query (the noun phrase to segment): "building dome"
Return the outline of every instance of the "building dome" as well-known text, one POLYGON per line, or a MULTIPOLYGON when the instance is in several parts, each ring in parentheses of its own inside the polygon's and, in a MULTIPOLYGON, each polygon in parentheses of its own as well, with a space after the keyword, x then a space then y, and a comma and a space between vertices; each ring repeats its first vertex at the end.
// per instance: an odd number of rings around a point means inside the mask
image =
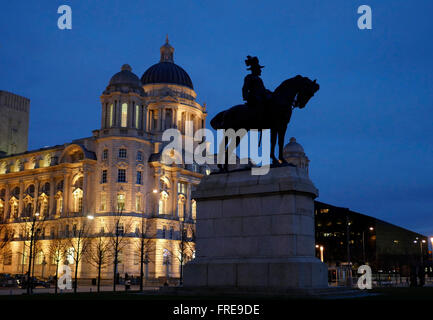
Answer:
POLYGON ((134 74, 130 65, 125 64, 121 66, 121 71, 117 73, 112 76, 108 85, 104 93, 105 94, 116 91, 127 92, 134 92, 138 93, 142 95, 144 93, 141 82, 137 75, 134 74))
POLYGON ((160 49, 161 54, 161 58, 159 63, 155 64, 146 70, 142 76, 141 81, 143 85, 150 84, 157 84, 161 83, 174 84, 184 86, 193 89, 193 85, 191 80, 189 76, 185 70, 179 66, 174 63, 173 57, 174 49, 168 42, 168 36, 166 42, 160 49))
POLYGON ((283 152, 283 156, 286 161, 291 164, 299 168, 307 169, 306 170, 308 175, 309 160, 305 153, 303 148, 300 144, 295 141, 297 140, 293 137, 291 137, 289 143, 284 147, 283 152))
POLYGON ((288 144, 284 147, 284 153, 299 153, 304 154, 304 150, 302 146, 298 143, 294 137, 291 137, 288 144))

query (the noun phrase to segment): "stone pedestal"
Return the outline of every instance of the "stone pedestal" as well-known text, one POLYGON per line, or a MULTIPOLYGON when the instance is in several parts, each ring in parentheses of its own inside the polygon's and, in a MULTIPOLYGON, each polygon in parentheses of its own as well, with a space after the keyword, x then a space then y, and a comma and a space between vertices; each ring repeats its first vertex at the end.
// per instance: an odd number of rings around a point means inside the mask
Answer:
POLYGON ((196 258, 186 265, 184 271, 184 287, 195 288, 218 288, 254 290, 318 289, 327 287, 327 266, 315 257, 314 212, 314 199, 318 196, 318 191, 309 178, 307 169, 290 166, 271 168, 268 174, 261 176, 253 176, 249 170, 218 174, 214 174, 204 177, 193 196, 197 204, 196 258))

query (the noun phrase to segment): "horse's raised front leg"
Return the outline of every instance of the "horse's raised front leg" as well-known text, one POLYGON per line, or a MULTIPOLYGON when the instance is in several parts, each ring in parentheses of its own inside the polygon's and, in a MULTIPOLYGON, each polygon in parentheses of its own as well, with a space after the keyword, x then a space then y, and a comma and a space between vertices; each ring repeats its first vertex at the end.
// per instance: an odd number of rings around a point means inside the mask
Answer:
POLYGON ((275 156, 275 150, 277 135, 277 131, 275 128, 271 128, 271 150, 270 157, 272 160, 272 164, 277 164, 279 163, 277 158, 275 156))

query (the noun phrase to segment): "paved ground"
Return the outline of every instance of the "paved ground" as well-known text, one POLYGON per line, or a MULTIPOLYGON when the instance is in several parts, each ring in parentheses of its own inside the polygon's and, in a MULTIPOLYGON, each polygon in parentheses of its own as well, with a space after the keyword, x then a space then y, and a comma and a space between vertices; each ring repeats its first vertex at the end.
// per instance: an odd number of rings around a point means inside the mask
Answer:
MULTIPOLYGON (((2 287, 0 290, 0 295, 21 295, 26 293, 26 289, 14 288, 6 288, 2 287)), ((88 293, 92 292, 93 293, 97 292, 97 286, 88 286, 82 285, 84 286, 78 286, 77 291, 83 293, 88 293)), ((56 289, 52 288, 34 288, 33 293, 37 294, 41 294, 54 293, 56 289)), ((104 292, 112 292, 113 290, 112 284, 109 286, 101 286, 100 290, 104 292)), ((125 285, 117 285, 116 290, 120 292, 125 292, 125 285)), ((155 291, 159 289, 158 287, 145 287, 144 289, 147 291, 155 291)), ((134 285, 130 287, 130 291, 138 291, 140 286, 134 285)), ((60 290, 59 288, 58 293, 73 293, 73 290, 60 290)))

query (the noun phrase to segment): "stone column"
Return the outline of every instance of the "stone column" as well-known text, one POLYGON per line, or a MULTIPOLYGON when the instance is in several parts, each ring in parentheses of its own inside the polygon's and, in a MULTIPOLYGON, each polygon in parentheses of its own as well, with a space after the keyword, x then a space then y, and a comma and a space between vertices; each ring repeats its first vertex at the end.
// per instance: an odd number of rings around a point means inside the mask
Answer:
POLYGON ((83 197, 82 202, 83 200, 81 216, 82 215, 87 216, 88 214, 88 195, 87 197, 88 189, 88 177, 90 173, 90 171, 86 163, 83 166, 83 197))
POLYGON ((4 215, 5 219, 9 219, 10 218, 9 214, 10 206, 9 202, 10 198, 10 185, 8 184, 6 185, 5 202, 4 215))
POLYGON ((191 218, 191 183, 188 182, 187 185, 187 187, 186 202, 184 215, 186 221, 187 220, 191 218))
POLYGON ((140 129, 144 131, 148 131, 147 124, 147 110, 143 104, 140 106, 142 119, 141 120, 141 125, 140 129))
POLYGON ((53 176, 51 176, 49 181, 50 185, 49 196, 49 204, 48 202, 49 207, 48 216, 50 216, 50 217, 55 215, 55 212, 53 212, 54 207, 55 195, 55 181, 53 176))
POLYGON ((172 181, 173 185, 172 189, 173 191, 172 208, 172 213, 173 217, 178 217, 178 174, 176 171, 173 175, 173 177, 172 181))
POLYGON ((70 175, 67 173, 64 174, 63 193, 63 205, 61 215, 63 217, 67 215, 69 211, 70 187, 70 175))
POLYGON ((165 108, 161 108, 161 118, 160 116, 161 122, 161 131, 165 130, 166 129, 165 124, 166 113, 166 109, 165 108))
POLYGON ((115 107, 115 125, 116 127, 120 127, 121 123, 121 102, 120 97, 118 97, 116 98, 115 107))
POLYGON ((22 181, 20 181, 19 186, 20 191, 19 198, 19 203, 17 217, 21 217, 22 216, 23 206, 23 201, 24 185, 22 181))
POLYGON ((128 101, 127 103, 128 107, 127 108, 128 112, 127 117, 127 127, 131 128, 135 128, 135 107, 135 102, 133 101, 128 101))
POLYGON ((156 189, 158 190, 156 197, 152 197, 153 205, 151 208, 153 210, 152 214, 157 215, 158 215, 159 211, 160 190, 160 184, 161 170, 162 169, 158 168, 153 169, 155 170, 154 176, 155 180, 154 184, 156 189))
POLYGON ((33 214, 33 215, 39 210, 38 206, 39 202, 39 186, 40 182, 37 178, 34 182, 35 190, 34 197, 33 214))

